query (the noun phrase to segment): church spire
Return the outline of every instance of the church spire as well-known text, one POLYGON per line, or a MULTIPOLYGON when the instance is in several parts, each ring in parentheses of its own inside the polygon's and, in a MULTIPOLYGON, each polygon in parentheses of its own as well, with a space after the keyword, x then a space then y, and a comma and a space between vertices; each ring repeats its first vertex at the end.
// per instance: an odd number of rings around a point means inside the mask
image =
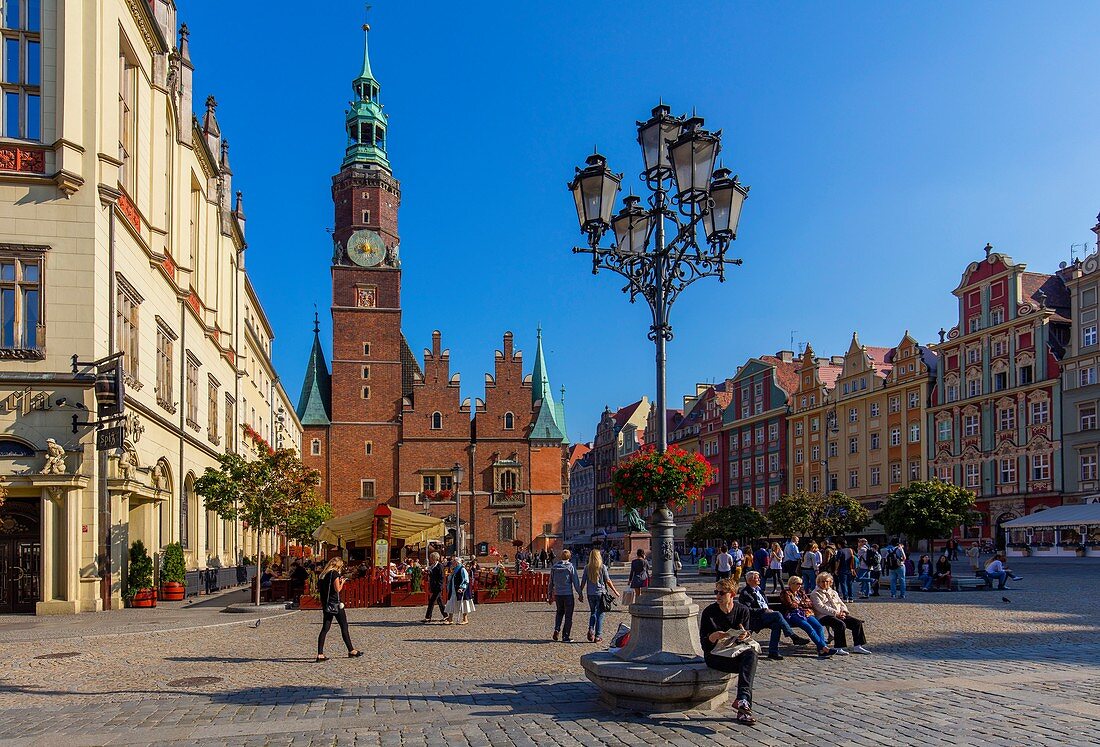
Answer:
POLYGON ((529 439, 559 441, 564 444, 568 442, 564 426, 564 401, 560 404, 555 402, 547 371, 542 343, 541 324, 537 329, 537 346, 531 382, 533 406, 537 405, 539 409, 529 439))
POLYGON ((386 151, 386 141, 388 122, 379 102, 379 84, 373 75, 370 63, 368 42, 370 26, 363 23, 364 39, 363 66, 359 74, 353 81, 355 97, 346 113, 346 128, 348 143, 342 168, 357 165, 382 168, 387 172, 391 171, 386 151))
POLYGON ((319 336, 319 320, 315 310, 314 329, 314 339, 306 370, 301 393, 296 411, 302 425, 329 425, 330 421, 331 378, 324 355, 319 336))

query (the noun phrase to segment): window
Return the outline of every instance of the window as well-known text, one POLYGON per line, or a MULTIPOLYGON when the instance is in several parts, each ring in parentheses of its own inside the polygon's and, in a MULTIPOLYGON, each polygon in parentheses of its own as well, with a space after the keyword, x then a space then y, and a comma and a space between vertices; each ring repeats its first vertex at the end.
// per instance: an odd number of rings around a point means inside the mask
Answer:
POLYGON ((138 381, 138 366, 139 362, 138 353, 139 332, 138 323, 138 308, 142 299, 130 285, 119 276, 116 294, 116 337, 119 349, 123 354, 122 361, 124 370, 133 380, 138 381))
POLYGON ((967 349, 967 362, 971 364, 980 362, 981 358, 980 348, 975 346, 967 349))
POLYGON ((503 426, 505 430, 514 430, 514 415, 511 411, 504 414, 504 422, 503 426))
POLYGON ((741 466, 742 477, 748 477, 751 475, 752 465, 752 460, 747 458, 742 459, 741 466))
POLYGON ((763 386, 762 382, 754 382, 754 397, 761 397, 763 390, 763 386))
POLYGON ((998 430, 1013 430, 1016 426, 1016 414, 1015 407, 1010 406, 1005 408, 998 408, 998 430))
POLYGON ((870 434, 870 450, 876 450, 880 448, 880 434, 877 432, 870 434))
POLYGON ((755 459, 755 470, 758 475, 764 472, 764 456, 757 456, 755 459))
POLYGON ((370 218, 371 214, 369 210, 361 210, 361 222, 364 224, 370 224, 370 218))
POLYGON ((436 430, 442 429, 443 425, 443 420, 441 412, 437 411, 431 415, 431 429, 436 430))
POLYGON ((856 423, 858 420, 858 408, 849 408, 848 417, 849 423, 856 423))
POLYGON ((972 379, 968 380, 968 396, 973 397, 980 396, 982 393, 981 381, 977 377, 972 379))
POLYGON ((371 371, 371 367, 368 365, 362 366, 361 373, 361 378, 365 380, 370 379, 371 371))
POLYGON ((1031 424, 1043 424, 1049 422, 1049 403, 1045 400, 1031 403, 1031 424))
POLYGON ((920 441, 920 425, 917 421, 909 424, 909 443, 916 443, 920 441))
POLYGON ((849 454, 856 454, 858 451, 858 437, 853 436, 849 438, 849 454))
POLYGON ((763 506, 764 504, 765 490, 762 486, 755 489, 755 501, 757 506, 763 506))
POLYGON ((1004 311, 1002 307, 998 307, 991 309, 990 315, 991 317, 991 325, 997 325, 1003 323, 1004 319, 1004 311))
POLYGON ((1032 465, 1032 480, 1048 480, 1050 477, 1050 454, 1034 454, 1031 459, 1032 465))
POLYGON ((729 476, 732 478, 737 478, 739 475, 739 466, 737 461, 731 461, 729 464, 729 476))
POLYGON ((1003 485, 1016 484, 1016 458, 1005 458, 998 461, 998 471, 999 483, 1003 485))
POLYGON ((1081 453, 1079 457, 1080 471, 1080 480, 1085 481, 1093 481, 1097 480, 1097 453, 1081 453))
POLYGON ((802 448, 796 448, 795 451, 795 464, 802 464, 803 462, 804 453, 802 448))
POLYGON ((1094 323, 1082 329, 1082 346, 1085 347, 1093 346, 1097 344, 1097 324, 1094 323))
POLYGON ((0 64, 0 90, 2 94, 0 109, 2 116, 0 134, 4 137, 38 141, 42 140, 41 105, 41 83, 42 71, 41 48, 41 17, 40 0, 7 0, 2 6, 3 16, 0 20, 3 48, 0 64))
POLYGON ((815 475, 811 477, 810 484, 810 492, 815 494, 819 492, 820 486, 820 478, 815 475))
POLYGON ((804 478, 796 478, 795 484, 796 490, 804 490, 804 478))
POLYGON ((368 385, 361 388, 361 399, 370 399, 370 395, 371 389, 368 385))
POLYGON ((44 344, 42 317, 43 307, 41 291, 41 259, 37 256, 25 257, 20 254, 0 257, 0 347, 5 349, 40 350, 44 344))
POLYGON ((965 486, 968 488, 975 488, 979 487, 980 481, 980 465, 973 463, 965 464, 965 486))
POLYGON ((995 340, 992 345, 992 351, 994 356, 1003 356, 1006 351, 1006 343, 1002 340, 995 340))
POLYGON ((838 445, 836 441, 828 443, 828 452, 830 457, 834 457, 838 456, 838 445))
POLYGON ((874 418, 879 416, 880 412, 880 405, 876 402, 870 403, 870 417, 874 418))
POLYGON ((963 415, 964 432, 964 436, 970 437, 979 435, 979 420, 978 415, 973 414, 963 415))
POLYGON ((810 428, 811 432, 817 432, 819 429, 819 418, 815 417, 811 419, 810 428))
POLYGON ((780 490, 778 485, 773 485, 769 487, 769 501, 773 503, 779 499, 779 490, 780 490))
POLYGON ((763 425, 761 425, 756 427, 755 432, 755 445, 762 445, 764 442, 764 429, 763 425))
POLYGON ((220 442, 219 429, 219 414, 220 384, 211 376, 208 382, 208 440, 216 444, 220 442))
POLYGON ((836 491, 838 488, 838 478, 836 473, 830 473, 828 476, 828 491, 836 491))
POLYGON ((947 385, 947 402, 953 402, 958 400, 959 396, 959 389, 958 384, 952 383, 947 385))
POLYGON ((774 453, 769 455, 769 470, 773 473, 779 471, 779 455, 774 453))
POLYGON ((1006 371, 993 373, 993 391, 1002 391, 1008 387, 1008 375, 1006 371))
POLYGON ((896 413, 900 412, 901 406, 901 402, 900 397, 896 396, 889 397, 889 402, 888 404, 890 413, 896 413))
POLYGON ((870 467, 870 486, 879 486, 881 483, 881 468, 877 466, 870 467))
POLYGON ((371 352, 371 344, 367 342, 363 342, 363 356, 370 356, 371 352))
POLYGON ((898 427, 892 427, 890 430, 890 446, 897 446, 901 445, 901 429, 898 427))
POLYGON ((731 450, 737 450, 739 447, 739 433, 733 432, 729 434, 729 446, 731 450))
POLYGON ((920 479, 921 470, 920 469, 920 460, 910 460, 909 465, 909 481, 916 481, 920 479))
POLYGON ((172 412, 176 411, 173 402, 173 343, 175 336, 164 325, 158 324, 157 333, 157 361, 156 384, 156 399, 159 405, 172 412))
POLYGON ((370 500, 374 499, 376 495, 375 490, 375 480, 361 480, 361 492, 360 497, 364 500, 370 500))
POLYGON ((1085 386, 1092 385, 1097 383, 1097 371, 1095 366, 1089 366, 1085 367, 1082 367, 1079 372, 1079 380, 1080 386, 1085 386))
POLYGON ((1019 385, 1024 385, 1031 384, 1034 379, 1034 370, 1032 365, 1022 365, 1017 368, 1018 381, 1019 385))
POLYGON ((849 470, 849 478, 848 485, 849 489, 858 488, 859 485, 858 470, 849 470))
POLYGON ((373 450, 373 441, 366 441, 364 445, 364 451, 365 455, 371 455, 373 450))
POLYGON ((811 447, 811 461, 816 462, 820 461, 820 447, 816 445, 811 447))
POLYGON ((198 375, 199 363, 193 358, 188 356, 186 367, 186 408, 186 417, 189 425, 195 429, 199 428, 197 419, 198 415, 198 375))
POLYGON ((312 439, 311 442, 311 452, 310 452, 312 456, 321 456, 321 439, 312 439))
POLYGON ((119 181, 126 190, 133 190, 135 186, 134 179, 136 171, 136 149, 137 65, 130 61, 124 52, 119 53, 119 126, 118 159, 121 163, 119 170, 119 181))
POLYGON ((974 333, 980 329, 980 321, 977 317, 973 317, 968 320, 968 329, 969 333, 974 333))
POLYGON ((901 479, 901 467, 900 463, 895 463, 890 464, 891 470, 890 480, 891 484, 895 484, 900 483, 901 479))
POLYGON ((498 539, 502 541, 513 541, 516 537, 516 520, 514 516, 499 516, 498 539))
POLYGON ((768 427, 768 438, 770 442, 776 442, 779 438, 779 427, 778 423, 771 423, 768 427))
POLYGON ((947 441, 951 439, 951 421, 947 420, 939 422, 938 429, 937 440, 942 441, 947 441))
POLYGON ((226 394, 223 413, 224 421, 224 431, 226 442, 226 453, 231 452, 235 446, 236 425, 235 416, 235 400, 231 395, 226 394))
POLYGON ((916 409, 919 405, 919 392, 914 391, 908 393, 908 398, 907 409, 916 409))
POLYGON ((1097 428, 1097 408, 1096 404, 1089 404, 1079 406, 1080 431, 1093 430, 1097 428))

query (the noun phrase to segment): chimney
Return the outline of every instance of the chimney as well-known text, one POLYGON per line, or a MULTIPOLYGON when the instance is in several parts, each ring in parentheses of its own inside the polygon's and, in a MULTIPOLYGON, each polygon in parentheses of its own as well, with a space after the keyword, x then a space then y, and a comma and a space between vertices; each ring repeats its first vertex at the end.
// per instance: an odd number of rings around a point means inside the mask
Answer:
POLYGON ((844 356, 839 355, 835 355, 830 357, 830 364, 838 366, 843 366, 844 362, 844 356))
POLYGON ((785 363, 789 363, 793 362, 794 356, 794 352, 787 350, 781 350, 777 352, 775 357, 785 363))

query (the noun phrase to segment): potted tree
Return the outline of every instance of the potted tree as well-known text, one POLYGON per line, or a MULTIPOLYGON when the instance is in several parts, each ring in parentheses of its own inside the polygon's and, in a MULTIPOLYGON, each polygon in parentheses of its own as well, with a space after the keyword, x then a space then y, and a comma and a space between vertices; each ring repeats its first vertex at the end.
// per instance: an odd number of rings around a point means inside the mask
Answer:
POLYGON ((423 587, 423 568, 417 565, 411 567, 408 572, 409 583, 408 587, 400 586, 392 586, 390 597, 390 606, 422 606, 427 604, 427 594, 423 587))
POLYGON ((164 550, 160 577, 160 588, 159 599, 163 601, 182 601, 185 596, 185 581, 186 568, 183 550, 179 542, 167 545, 164 550))
POLYGON ((137 540, 131 546, 129 553, 129 560, 124 598, 129 606, 137 608, 151 608, 156 606, 156 594, 153 588, 153 564, 142 540, 137 540))

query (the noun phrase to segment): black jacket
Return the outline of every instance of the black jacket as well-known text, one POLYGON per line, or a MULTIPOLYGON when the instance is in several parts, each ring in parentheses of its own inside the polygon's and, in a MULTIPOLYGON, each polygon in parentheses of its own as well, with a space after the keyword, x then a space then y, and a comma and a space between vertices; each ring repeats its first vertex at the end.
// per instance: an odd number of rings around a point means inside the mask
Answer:
MULTIPOLYGON (((764 613, 771 610, 763 606, 751 592, 750 588, 747 586, 740 590, 737 601, 746 607, 750 610, 750 614, 751 630, 758 631, 765 627, 762 618, 764 613)), ((766 604, 766 596, 762 587, 756 587, 765 600, 766 604)))
POLYGON ((442 564, 438 562, 429 569, 428 575, 429 589, 430 593, 438 593, 442 592, 444 584, 444 572, 442 564))

